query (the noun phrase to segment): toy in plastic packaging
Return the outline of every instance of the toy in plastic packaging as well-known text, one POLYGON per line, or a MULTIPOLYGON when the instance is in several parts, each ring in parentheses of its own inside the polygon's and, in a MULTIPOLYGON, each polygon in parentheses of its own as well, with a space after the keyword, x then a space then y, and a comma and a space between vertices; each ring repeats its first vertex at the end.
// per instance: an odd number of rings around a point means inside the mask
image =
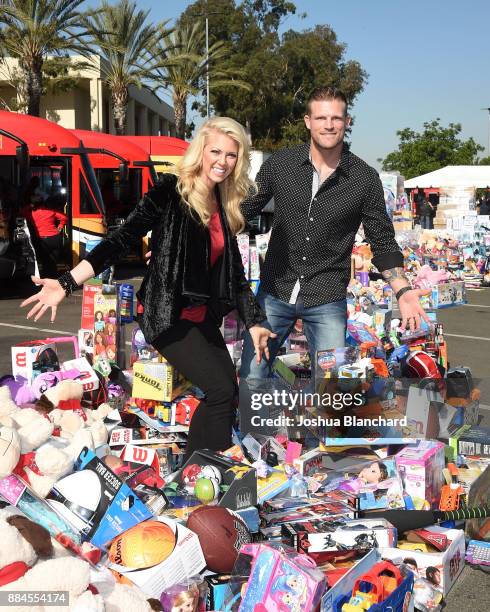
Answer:
POLYGON ((317 568, 315 562, 305 555, 299 555, 293 549, 277 544, 245 544, 241 549, 230 583, 231 595, 226 609, 241 612, 276 612, 314 610, 319 602, 326 585, 325 577, 322 571, 317 568), (249 569, 249 577, 246 583, 243 579, 249 569))
POLYGON ((178 611, 193 612, 204 612, 206 609, 206 599, 208 587, 206 582, 198 576, 191 578, 185 582, 176 584, 162 592, 160 598, 160 602, 162 606, 163 612, 174 612, 178 611))

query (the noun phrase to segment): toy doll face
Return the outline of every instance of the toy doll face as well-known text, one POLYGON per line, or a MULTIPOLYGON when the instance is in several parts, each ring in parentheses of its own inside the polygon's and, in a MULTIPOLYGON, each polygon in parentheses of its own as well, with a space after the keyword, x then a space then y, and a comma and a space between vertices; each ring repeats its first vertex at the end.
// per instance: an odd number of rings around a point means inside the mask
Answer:
POLYGON ((98 321, 102 321, 103 319, 103 315, 101 311, 97 311, 95 314, 96 320, 98 321))
POLYGON ((99 333, 95 335, 95 340, 96 344, 103 344, 103 336, 99 333))
POLYGON ((376 484, 382 481, 383 479, 380 467, 377 463, 374 463, 369 466, 365 468, 360 472, 358 477, 365 482, 371 484, 376 484))

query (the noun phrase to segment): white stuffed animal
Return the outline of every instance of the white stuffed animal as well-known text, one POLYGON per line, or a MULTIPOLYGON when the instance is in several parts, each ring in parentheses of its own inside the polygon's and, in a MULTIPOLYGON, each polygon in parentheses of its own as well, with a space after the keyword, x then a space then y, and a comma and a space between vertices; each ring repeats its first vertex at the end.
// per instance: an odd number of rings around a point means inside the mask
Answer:
POLYGON ((76 612, 126 612, 130 610, 150 612, 151 608, 143 593, 139 589, 115 583, 115 581, 107 578, 107 573, 102 573, 90 567, 86 561, 72 556, 49 558, 53 553, 49 533, 43 528, 17 513, 16 509, 8 508, 0 511, 0 540, 3 544, 0 548, 0 591, 34 591, 40 593, 48 591, 60 591, 68 593, 69 600, 64 606, 24 605, 12 605, 8 608, 17 612, 65 612, 69 610, 76 612))

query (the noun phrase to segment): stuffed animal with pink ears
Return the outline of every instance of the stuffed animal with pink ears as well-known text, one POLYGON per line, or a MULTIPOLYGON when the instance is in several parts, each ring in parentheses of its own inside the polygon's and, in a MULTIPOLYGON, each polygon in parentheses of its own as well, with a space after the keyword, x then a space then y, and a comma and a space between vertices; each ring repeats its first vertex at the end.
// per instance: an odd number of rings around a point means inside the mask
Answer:
POLYGON ((413 284, 415 288, 424 289, 429 289, 433 287, 438 284, 446 282, 450 279, 449 273, 445 270, 434 270, 428 265, 424 265, 418 270, 417 275, 415 279, 413 284))

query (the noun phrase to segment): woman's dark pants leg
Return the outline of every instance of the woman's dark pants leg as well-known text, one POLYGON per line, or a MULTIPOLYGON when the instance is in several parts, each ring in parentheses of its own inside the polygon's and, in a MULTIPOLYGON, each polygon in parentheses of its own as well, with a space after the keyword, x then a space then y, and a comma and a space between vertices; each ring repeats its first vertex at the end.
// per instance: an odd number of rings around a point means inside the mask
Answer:
POLYGON ((186 455, 186 459, 197 449, 225 450, 231 446, 231 431, 235 416, 235 405, 237 390, 236 371, 218 325, 207 318, 202 324, 181 320, 174 326, 159 336, 153 345, 176 369, 195 385, 201 389, 205 396, 196 409, 190 425, 186 455))

